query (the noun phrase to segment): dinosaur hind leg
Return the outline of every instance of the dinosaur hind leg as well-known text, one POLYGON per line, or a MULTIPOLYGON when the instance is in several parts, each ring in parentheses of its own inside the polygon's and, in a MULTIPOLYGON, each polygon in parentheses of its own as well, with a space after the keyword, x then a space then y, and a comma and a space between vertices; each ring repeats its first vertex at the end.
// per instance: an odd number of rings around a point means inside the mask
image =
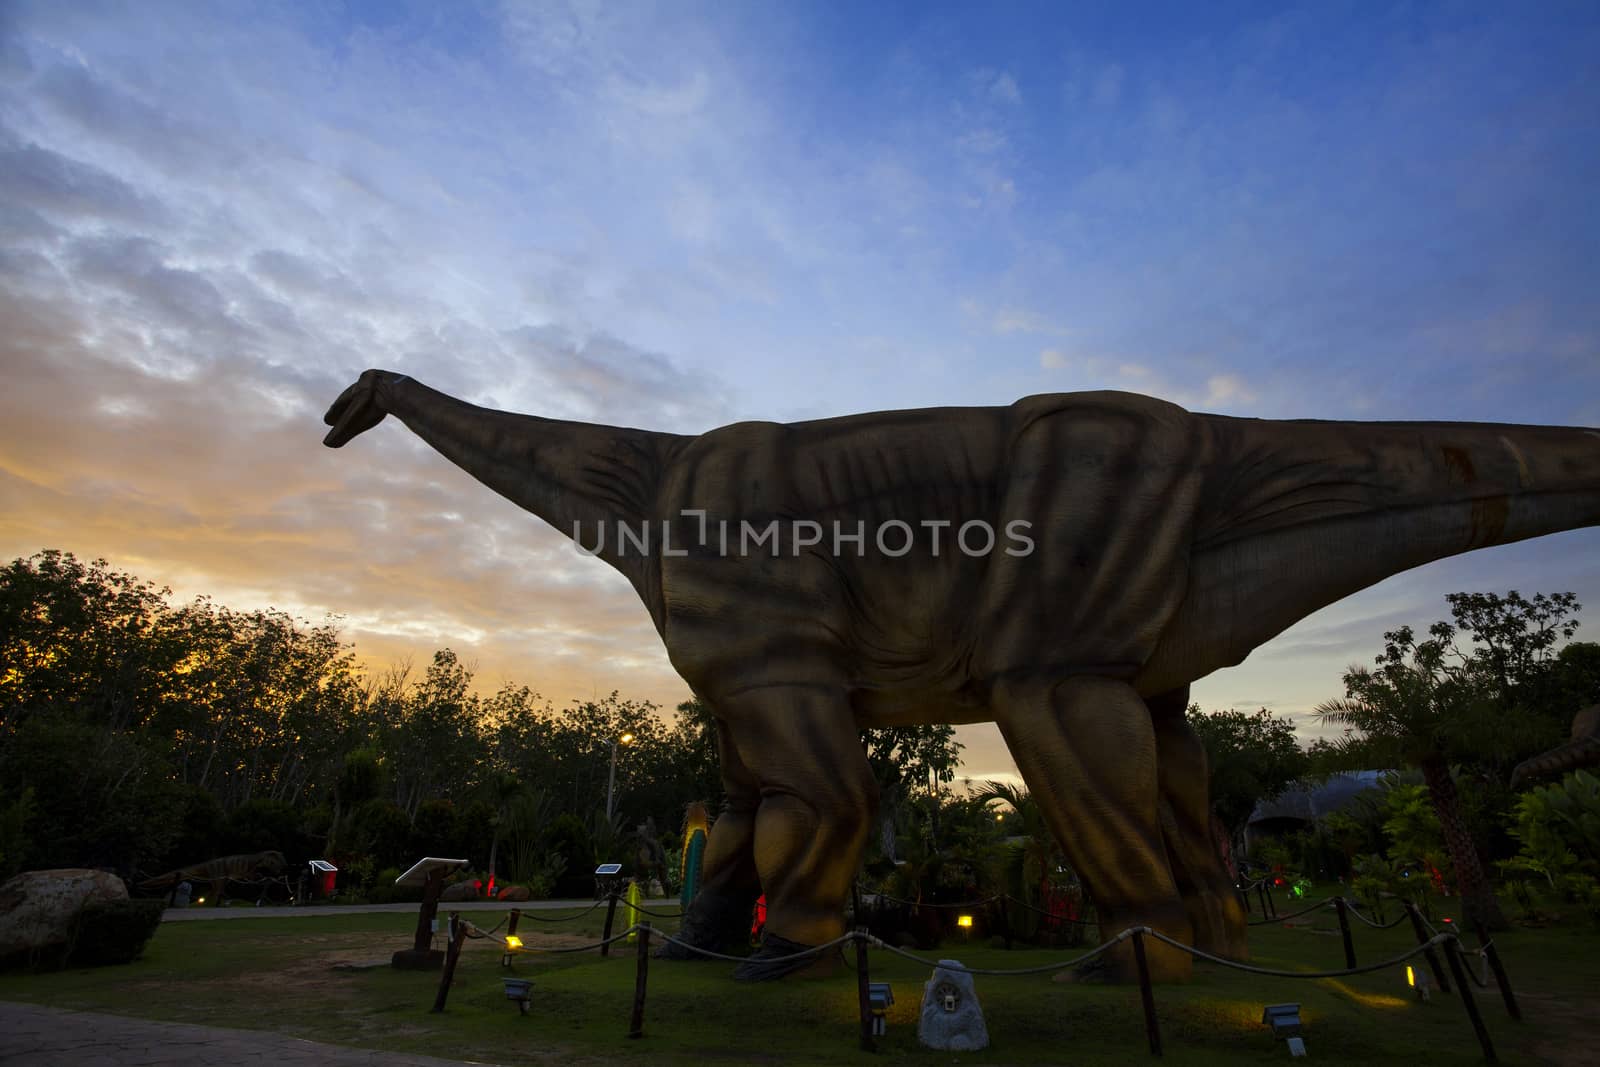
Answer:
POLYGON ((760 783, 761 798, 754 823, 754 861, 767 901, 767 920, 762 950, 734 974, 743 979, 771 979, 809 967, 817 958, 782 964, 762 962, 842 935, 844 903, 859 865, 877 802, 877 786, 861 745, 853 714, 842 689, 817 684, 768 686, 746 691, 722 706, 729 711, 729 725, 741 759, 760 783))
MULTIPOLYGON (((1131 926, 1147 925, 1181 942, 1190 943, 1191 925, 1169 866, 1160 825, 1156 742, 1149 712, 1133 688, 1123 681, 1078 675, 1064 680, 998 687, 994 697, 995 718, 1027 784, 1067 856, 1093 897, 1100 919, 1103 941, 1131 926)), ((1191 970, 1190 956, 1148 939, 1146 950, 1153 978, 1170 981, 1187 979, 1191 970)), ((1105 954, 1112 977, 1130 981, 1136 975, 1131 944, 1123 943, 1105 954)))
MULTIPOLYGON (((754 858, 756 815, 761 800, 760 785, 740 758, 725 721, 716 719, 718 756, 727 804, 709 832, 702 867, 701 887, 687 911, 678 938, 697 948, 723 952, 748 943, 751 915, 761 889, 754 858)), ((707 959, 684 948, 667 943, 657 955, 672 959, 707 959)))
POLYGON ((1187 686, 1147 700, 1155 733, 1162 831, 1169 862, 1194 931, 1196 947, 1234 959, 1248 959, 1247 920, 1230 877, 1211 838, 1207 758, 1200 738, 1184 717, 1188 699, 1187 686))

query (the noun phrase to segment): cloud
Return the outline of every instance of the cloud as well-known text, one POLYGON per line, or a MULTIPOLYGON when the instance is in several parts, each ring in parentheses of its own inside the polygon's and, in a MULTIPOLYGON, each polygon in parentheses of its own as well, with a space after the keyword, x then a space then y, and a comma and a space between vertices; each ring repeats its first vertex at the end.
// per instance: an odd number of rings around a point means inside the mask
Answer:
POLYGON ((20 143, 16 137, 0 129, 0 200, 10 212, 26 211, 33 222, 25 228, 39 232, 39 219, 49 216, 67 219, 84 219, 155 225, 161 221, 161 212, 151 200, 120 179, 95 165, 70 158, 31 143, 20 143))

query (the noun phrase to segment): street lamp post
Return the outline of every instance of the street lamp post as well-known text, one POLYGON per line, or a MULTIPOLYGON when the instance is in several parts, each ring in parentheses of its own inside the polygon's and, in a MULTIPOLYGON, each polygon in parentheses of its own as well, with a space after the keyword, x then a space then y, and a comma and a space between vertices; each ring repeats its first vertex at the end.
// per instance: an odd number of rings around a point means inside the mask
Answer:
POLYGON ((606 814, 608 824, 612 821, 614 814, 614 792, 618 747, 619 743, 625 745, 632 743, 634 735, 626 731, 619 737, 611 739, 611 754, 607 793, 606 814))

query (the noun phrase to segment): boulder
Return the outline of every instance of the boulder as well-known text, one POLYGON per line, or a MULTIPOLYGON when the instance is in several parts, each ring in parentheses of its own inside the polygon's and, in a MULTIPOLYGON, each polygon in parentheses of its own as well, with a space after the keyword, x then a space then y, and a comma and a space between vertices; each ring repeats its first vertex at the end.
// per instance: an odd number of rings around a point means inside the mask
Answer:
POLYGON ((56 869, 25 872, 0 885, 0 959, 66 945, 71 935, 72 925, 82 908, 91 901, 128 900, 127 889, 123 881, 113 874, 89 869, 56 869))
POLYGON ((497 900, 507 902, 525 902, 531 900, 531 894, 528 888, 524 886, 506 886, 497 893, 497 900))
POLYGON ((989 1042, 985 1021, 975 991, 973 976, 968 972, 949 969, 961 966, 958 960, 940 960, 932 976, 925 985, 918 1030, 919 1041, 928 1048, 955 1051, 976 1051, 986 1048, 989 1042))
POLYGON ((465 880, 445 887, 438 899, 442 902, 453 902, 474 901, 480 899, 480 890, 473 880, 465 880))

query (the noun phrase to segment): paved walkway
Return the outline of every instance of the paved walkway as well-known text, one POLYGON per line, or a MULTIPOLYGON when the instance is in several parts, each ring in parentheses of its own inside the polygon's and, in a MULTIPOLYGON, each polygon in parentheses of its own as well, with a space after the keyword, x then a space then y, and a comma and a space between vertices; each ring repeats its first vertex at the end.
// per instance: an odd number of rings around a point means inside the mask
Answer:
POLYGON ((326 1044, 266 1032, 162 1022, 0 1001, 0 1064, 34 1067, 249 1067, 396 1067, 458 1067, 467 1062, 326 1044))
MULTIPOLYGON (((223 919, 306 917, 325 915, 344 915, 367 912, 395 912, 417 914, 419 903, 400 903, 356 905, 251 906, 167 908, 163 914, 163 922, 223 919)), ((496 901, 441 902, 437 910, 442 918, 452 911, 508 911, 514 907, 525 912, 532 910, 556 910, 588 908, 596 902, 590 900, 540 900, 517 903, 496 901)), ((680 905, 677 898, 643 900, 642 906, 653 911, 677 911, 680 905)), ((624 906, 620 901, 618 908, 619 914, 624 906)))

